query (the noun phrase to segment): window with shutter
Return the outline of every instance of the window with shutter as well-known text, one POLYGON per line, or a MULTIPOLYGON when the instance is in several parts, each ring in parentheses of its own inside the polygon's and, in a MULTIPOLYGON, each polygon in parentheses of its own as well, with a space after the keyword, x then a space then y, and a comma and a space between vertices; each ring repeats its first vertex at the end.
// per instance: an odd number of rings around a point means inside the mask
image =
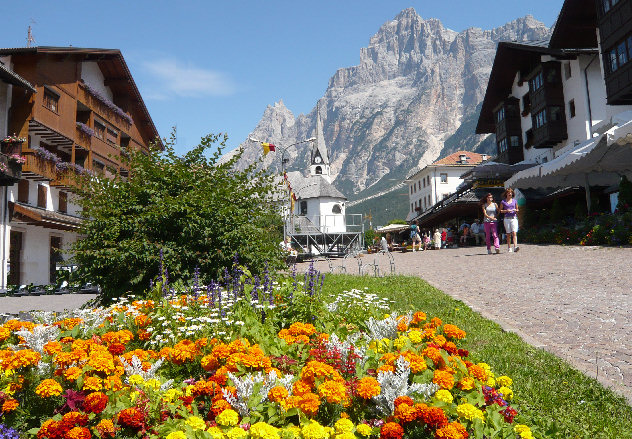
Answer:
POLYGON ((20 180, 18 184, 18 202, 24 203, 28 203, 29 201, 29 180, 24 179, 26 180, 20 180))
POLYGON ((37 206, 42 208, 46 208, 47 202, 47 189, 45 185, 39 184, 38 187, 38 199, 37 206))
POLYGON ((67 211, 67 193, 65 192, 60 191, 59 194, 59 206, 58 208, 59 212, 66 213, 67 211))

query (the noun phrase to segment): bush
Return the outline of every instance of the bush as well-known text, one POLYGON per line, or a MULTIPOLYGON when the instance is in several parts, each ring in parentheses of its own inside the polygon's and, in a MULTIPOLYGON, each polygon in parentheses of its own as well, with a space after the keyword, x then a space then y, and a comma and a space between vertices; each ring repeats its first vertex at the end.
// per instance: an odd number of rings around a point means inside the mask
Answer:
POLYGON ((106 302, 127 292, 142 294, 152 279, 170 276, 177 278, 192 278, 198 267, 206 281, 220 276, 225 267, 230 267, 235 254, 256 273, 262 273, 268 260, 272 268, 281 266, 278 230, 279 215, 274 204, 269 202, 274 192, 272 177, 256 169, 257 163, 242 171, 232 168, 240 154, 223 163, 217 163, 227 140, 226 136, 209 135, 197 146, 183 156, 176 155, 171 142, 166 142, 164 150, 154 147, 147 153, 132 150, 123 164, 130 170, 128 180, 118 176, 113 179, 83 177, 78 200, 86 219, 81 230, 82 238, 75 243, 73 250, 81 279, 100 285, 103 290, 101 300, 106 302), (218 142, 220 147, 208 159, 204 152, 218 142), (161 271, 161 267, 168 267, 168 271, 161 271))

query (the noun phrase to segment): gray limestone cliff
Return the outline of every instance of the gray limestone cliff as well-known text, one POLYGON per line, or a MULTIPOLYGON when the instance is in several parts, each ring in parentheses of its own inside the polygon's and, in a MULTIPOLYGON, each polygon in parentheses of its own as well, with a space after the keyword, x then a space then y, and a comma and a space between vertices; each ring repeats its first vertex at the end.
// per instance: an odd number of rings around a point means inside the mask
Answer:
MULTIPOLYGON (((489 150, 491 141, 480 143, 486 138, 474 135, 472 120, 476 119, 483 98, 498 42, 511 40, 518 41, 549 39, 551 30, 531 16, 522 17, 493 30, 472 28, 459 32, 446 29, 438 19, 423 19, 414 9, 408 8, 384 24, 370 40, 368 47, 360 49, 360 65, 339 69, 331 78, 327 89, 318 104, 330 157, 333 184, 351 199, 382 190, 399 182, 413 169, 431 163, 451 149, 489 150)), ((316 106, 309 114, 296 116, 280 102, 266 108, 260 121, 253 131, 253 137, 281 145, 287 145, 314 135, 316 120, 316 106)), ((309 146, 288 150, 289 169, 304 169, 309 157, 309 146)), ((260 148, 247 148, 239 166, 244 166, 260 156, 260 148)), ((269 154, 263 165, 280 169, 280 159, 273 154, 269 154)))

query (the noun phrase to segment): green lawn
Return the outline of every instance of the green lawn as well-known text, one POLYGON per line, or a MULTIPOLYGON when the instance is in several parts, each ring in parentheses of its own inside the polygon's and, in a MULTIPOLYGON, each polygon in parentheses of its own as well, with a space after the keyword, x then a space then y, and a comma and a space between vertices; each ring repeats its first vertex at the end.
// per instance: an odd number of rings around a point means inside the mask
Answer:
POLYGON ((470 361, 489 363, 497 376, 508 375, 513 379, 514 401, 512 405, 541 433, 549 432, 548 437, 565 438, 632 438, 632 409, 624 399, 605 388, 595 380, 574 369, 566 362, 543 350, 532 347, 515 334, 504 331, 498 324, 484 318, 460 301, 453 299, 419 278, 400 276, 377 278, 342 275, 328 275, 322 292, 332 293, 344 290, 368 288, 370 292, 393 299, 397 310, 422 310, 430 317, 437 316, 446 322, 455 324, 467 332, 466 340, 460 346, 470 351, 470 361))

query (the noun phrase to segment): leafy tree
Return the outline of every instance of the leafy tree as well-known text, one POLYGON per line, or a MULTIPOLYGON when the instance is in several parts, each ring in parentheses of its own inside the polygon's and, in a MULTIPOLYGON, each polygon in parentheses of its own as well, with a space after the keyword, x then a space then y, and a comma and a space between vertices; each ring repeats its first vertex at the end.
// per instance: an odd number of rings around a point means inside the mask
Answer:
POLYGON ((393 219, 389 221, 387 225, 398 224, 405 225, 408 223, 405 220, 401 219, 393 219))
POLYGON ((626 176, 623 176, 620 182, 619 187, 619 191, 617 208, 620 212, 624 212, 632 207, 632 182, 630 182, 626 176))
POLYGON ((154 146, 148 152, 131 151, 124 164, 130 169, 129 178, 83 178, 79 185, 78 200, 86 219, 81 230, 82 237, 73 247, 74 258, 79 267, 79 275, 84 280, 99 284, 103 289, 101 300, 105 302, 126 292, 141 293, 148 287, 151 279, 162 276, 161 265, 167 268, 170 279, 192 279, 197 267, 202 282, 220 278, 225 267, 231 267, 235 254, 253 273, 262 272, 267 263, 272 268, 279 267, 281 262, 278 231, 278 213, 272 200, 275 188, 272 177, 256 167, 256 163, 241 172, 233 168, 241 153, 222 163, 218 162, 228 136, 208 135, 199 145, 183 156, 177 156, 173 148, 173 137, 162 150, 154 146), (220 147, 209 159, 204 152, 218 141, 220 147))

